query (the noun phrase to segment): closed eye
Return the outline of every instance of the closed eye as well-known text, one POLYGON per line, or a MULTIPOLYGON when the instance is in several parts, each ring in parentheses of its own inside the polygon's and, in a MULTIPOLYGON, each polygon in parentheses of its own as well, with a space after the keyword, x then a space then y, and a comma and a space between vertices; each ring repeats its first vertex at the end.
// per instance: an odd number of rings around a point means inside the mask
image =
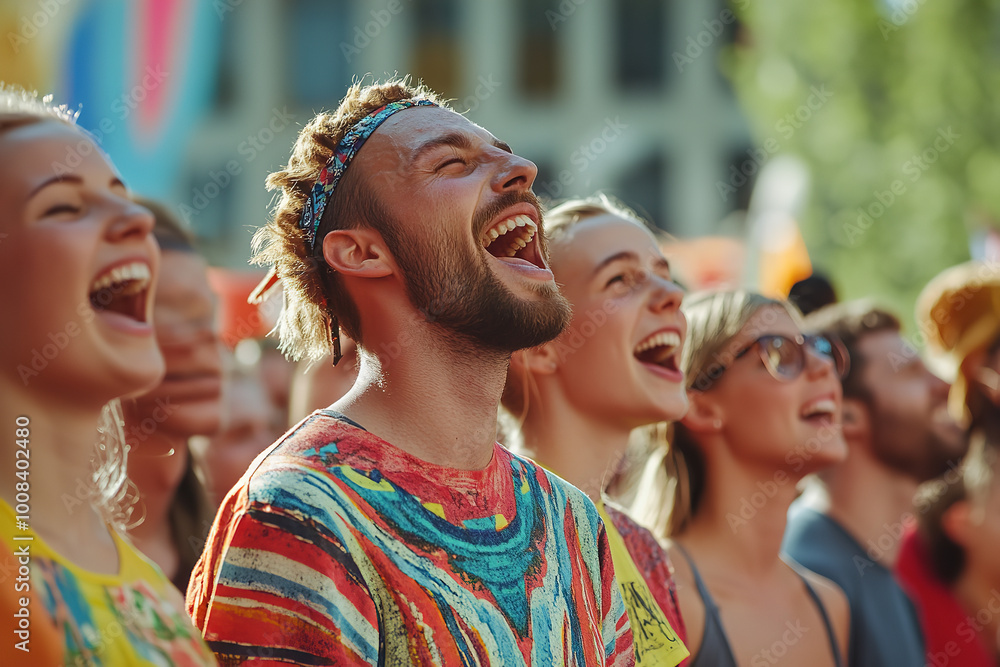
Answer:
POLYGON ((51 216, 63 213, 76 214, 80 212, 80 208, 69 204, 58 204, 50 208, 45 212, 45 216, 51 216))
POLYGON ((454 164, 466 165, 467 163, 465 159, 460 157, 453 157, 440 164, 437 168, 438 171, 444 168, 454 164))

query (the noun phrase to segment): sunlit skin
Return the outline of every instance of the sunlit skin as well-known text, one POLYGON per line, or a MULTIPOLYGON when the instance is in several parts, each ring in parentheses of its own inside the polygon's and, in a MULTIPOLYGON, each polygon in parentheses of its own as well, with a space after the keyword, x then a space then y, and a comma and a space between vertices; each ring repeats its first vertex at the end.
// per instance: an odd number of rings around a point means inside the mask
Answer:
POLYGON ((150 391, 125 404, 126 434, 131 449, 128 461, 129 477, 138 487, 143 521, 129 531, 137 547, 156 562, 170 579, 174 577, 178 566, 178 547, 171 536, 168 515, 177 487, 185 471, 189 454, 187 444, 189 438, 196 435, 211 435, 219 431, 222 412, 221 382, 222 378, 220 343, 214 321, 216 299, 208 283, 205 260, 193 252, 163 251, 161 275, 154 303, 154 320, 157 340, 166 362, 166 374, 163 381, 150 391))
MULTIPOLYGON (((156 345, 152 324, 152 298, 147 298, 141 320, 110 312, 95 312, 90 300, 91 285, 111 267, 134 263, 147 264, 154 281, 159 267, 159 250, 151 234, 154 219, 148 211, 131 201, 119 176, 100 150, 78 130, 56 121, 45 121, 0 133, 0 210, 4 211, 0 244, 0 298, 6 324, 0 378, 0 417, 9 425, 21 414, 30 418, 32 527, 56 549, 82 568, 104 573, 118 572, 117 551, 102 520, 86 501, 68 506, 61 498, 84 488, 89 478, 102 405, 117 397, 134 395, 152 387, 163 377, 164 361, 156 345), (61 348, 36 375, 23 378, 17 367, 32 365, 33 351, 51 343, 61 348), (69 162, 66 155, 77 155, 79 164, 56 178, 53 165, 69 162)), ((7 437, 0 445, 5 460, 14 461, 14 441, 7 437)), ((8 503, 14 499, 13 477, 0 488, 8 503)))
MULTIPOLYGON (((913 510, 913 498, 919 484, 946 471, 949 460, 957 462, 965 452, 963 433, 947 411, 948 385, 931 373, 896 330, 870 332, 859 340, 856 347, 862 383, 871 396, 871 403, 857 398, 845 398, 843 430, 849 453, 845 461, 823 472, 821 478, 806 490, 804 501, 808 506, 833 518, 861 544, 878 539, 885 531, 885 525, 899 522, 899 517, 913 510), (860 487, 868 490, 863 495, 856 492, 860 487)), ((901 544, 895 540, 888 548, 879 548, 878 560, 889 569, 893 569, 901 544)))
MULTIPOLYGON (((721 612, 723 626, 740 665, 751 665, 751 659, 781 640, 789 621, 799 621, 810 630, 788 646, 783 658, 788 664, 833 665, 831 648, 818 611, 796 573, 778 557, 788 508, 797 494, 796 482, 806 475, 844 459, 846 449, 841 431, 841 384, 831 362, 808 351, 804 371, 792 381, 780 381, 771 376, 757 352, 752 351, 731 362, 709 391, 689 393, 691 404, 683 423, 694 435, 706 460, 706 488, 700 509, 687 528, 674 539, 690 553, 721 612), (804 419, 803 410, 816 399, 832 399, 837 407, 833 415, 821 418, 804 419), (731 522, 755 493, 766 499, 743 524, 731 522)), ((701 646, 706 610, 697 592, 691 570, 675 546, 669 550, 676 569, 678 595, 692 653, 701 646)), ((768 306, 760 309, 726 347, 731 357, 761 335, 780 334, 794 339, 801 330, 782 307, 768 306)), ((847 602, 842 592, 827 580, 811 573, 808 577, 830 615, 842 654, 846 656, 849 622, 847 602)))
POLYGON ((288 427, 293 426, 315 410, 327 407, 346 394, 357 380, 359 359, 356 343, 342 334, 341 343, 342 358, 335 367, 328 358, 318 363, 301 362, 295 371, 291 385, 288 427))
MULTIPOLYGON (((358 380, 350 392, 332 406, 375 434, 423 460, 460 469, 483 469, 492 457, 497 406, 503 388, 510 352, 470 343, 456 345, 456 339, 408 299, 405 277, 380 233, 369 226, 330 232, 322 242, 325 261, 338 273, 359 311, 365 347, 358 380), (428 415, 433 415, 434 429, 425 428, 428 415)), ((549 268, 520 261, 508 262, 492 256, 480 243, 486 226, 476 229, 473 221, 501 201, 526 198, 538 171, 532 163, 511 153, 506 145, 460 115, 440 108, 417 108, 395 114, 373 134, 352 163, 379 198, 387 213, 399 221, 408 238, 427 252, 429 265, 439 265, 444 253, 466 259, 458 267, 497 282, 513 301, 529 311, 550 310, 559 297, 549 268)), ((495 222, 520 213, 538 221, 538 208, 523 201, 496 211, 495 222)), ((447 276, 452 281, 468 280, 460 274, 447 276)), ((447 305, 448 293, 440 296, 447 305)))
MULTIPOLYGON (((551 249, 551 263, 556 279, 573 308, 573 319, 565 331, 554 341, 513 355, 511 382, 522 382, 525 372, 531 373, 532 387, 522 432, 526 449, 539 461, 598 500, 626 449, 630 430, 642 425, 681 418, 688 407, 682 372, 641 362, 633 353, 638 345, 656 332, 675 332, 683 345, 687 324, 680 310, 682 291, 672 280, 670 269, 651 234, 637 223, 611 215, 602 215, 578 222, 551 249)), ((675 353, 679 367, 680 344, 675 353)))

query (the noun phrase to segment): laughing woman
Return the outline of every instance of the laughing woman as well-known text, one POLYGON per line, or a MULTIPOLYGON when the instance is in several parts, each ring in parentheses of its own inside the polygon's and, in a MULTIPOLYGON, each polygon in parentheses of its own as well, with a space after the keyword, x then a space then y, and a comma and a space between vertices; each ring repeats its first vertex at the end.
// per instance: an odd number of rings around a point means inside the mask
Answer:
POLYGON ((542 464, 583 490, 597 503, 608 530, 614 565, 633 628, 637 665, 677 665, 688 655, 682 641, 683 627, 678 614, 668 557, 652 535, 602 498, 604 490, 625 455, 631 431, 637 427, 683 416, 687 402, 678 362, 686 327, 680 308, 682 295, 652 234, 633 212, 603 196, 561 204, 546 215, 552 272, 574 309, 571 324, 555 341, 513 355, 502 404, 519 422, 520 445, 542 464))
MULTIPOLYGON (((215 661, 185 614, 182 601, 162 574, 123 538, 125 483, 121 423, 115 400, 153 387, 165 371, 150 321, 153 287, 161 255, 150 233, 154 222, 149 212, 131 201, 117 172, 89 136, 75 126, 73 115, 16 89, 0 88, 0 314, 5 326, 0 355, 0 418, 5 434, 0 443, 4 474, 0 486, 0 538, 25 567, 18 605, 45 611, 29 617, 27 643, 11 650, 11 616, 4 621, 4 659, 3 664, 38 664, 30 638, 53 626, 62 643, 60 665, 211 665, 215 661)), ((5 578, 3 595, 16 588, 11 578, 5 578)))
POLYGON ((843 459, 847 452, 840 430, 841 383, 838 374, 846 372, 847 357, 841 345, 823 338, 802 335, 793 306, 747 292, 722 292, 689 296, 683 307, 688 323, 688 340, 682 356, 690 406, 685 418, 674 425, 669 454, 650 468, 636 499, 635 513, 669 539, 693 666, 723 666, 771 664, 781 657, 788 665, 839 666, 846 651, 849 622, 845 595, 828 580, 779 558, 788 507, 796 495, 796 483, 806 475, 843 459))

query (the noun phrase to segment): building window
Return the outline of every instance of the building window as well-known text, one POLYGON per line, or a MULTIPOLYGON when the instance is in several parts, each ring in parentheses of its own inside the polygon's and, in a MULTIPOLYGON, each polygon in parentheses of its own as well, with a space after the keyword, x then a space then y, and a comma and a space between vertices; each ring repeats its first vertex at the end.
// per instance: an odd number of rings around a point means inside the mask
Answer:
POLYGON ((460 13, 460 3, 456 0, 414 0, 412 8, 414 15, 414 47, 412 73, 432 89, 447 97, 453 97, 459 94, 460 65, 463 60, 459 43, 460 13))
POLYGON ((518 59, 517 67, 519 87, 525 96, 539 98, 551 98, 556 94, 560 75, 560 66, 558 48, 558 29, 563 23, 553 22, 551 17, 559 14, 559 0, 518 0, 518 19, 516 24, 520 39, 517 55, 518 59))
POLYGON ((616 80, 621 88, 631 90, 662 87, 665 81, 666 45, 666 14, 669 4, 661 0, 617 0, 613 3, 615 16, 616 54, 616 80))
POLYGON ((755 147, 748 145, 742 149, 731 154, 726 169, 724 178, 720 181, 726 185, 720 189, 720 194, 726 194, 725 202, 731 211, 748 211, 751 195, 762 164, 754 155, 755 147))
POLYGON ((619 176, 616 192, 626 204, 648 218, 650 222, 659 228, 669 232, 673 228, 673 224, 667 217, 667 212, 663 206, 663 194, 667 189, 668 170, 666 157, 660 153, 652 153, 639 160, 619 176))
POLYGON ((350 83, 353 68, 358 66, 361 50, 366 47, 363 14, 352 12, 355 2, 330 2, 326 0, 292 0, 289 16, 289 32, 286 39, 290 56, 289 83, 291 96, 297 106, 308 108, 323 108, 342 98, 350 83), (359 25, 363 34, 357 35, 355 29, 359 25))

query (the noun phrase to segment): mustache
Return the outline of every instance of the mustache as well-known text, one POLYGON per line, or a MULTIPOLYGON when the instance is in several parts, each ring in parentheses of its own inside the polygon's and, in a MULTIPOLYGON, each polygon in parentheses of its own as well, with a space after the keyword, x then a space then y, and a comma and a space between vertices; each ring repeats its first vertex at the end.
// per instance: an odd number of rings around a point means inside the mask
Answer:
POLYGON ((473 220, 473 227, 476 231, 476 238, 481 237, 490 223, 507 209, 521 203, 527 203, 536 209, 541 229, 542 211, 540 203, 536 195, 530 191, 509 192, 501 195, 478 211, 476 213, 473 220))

